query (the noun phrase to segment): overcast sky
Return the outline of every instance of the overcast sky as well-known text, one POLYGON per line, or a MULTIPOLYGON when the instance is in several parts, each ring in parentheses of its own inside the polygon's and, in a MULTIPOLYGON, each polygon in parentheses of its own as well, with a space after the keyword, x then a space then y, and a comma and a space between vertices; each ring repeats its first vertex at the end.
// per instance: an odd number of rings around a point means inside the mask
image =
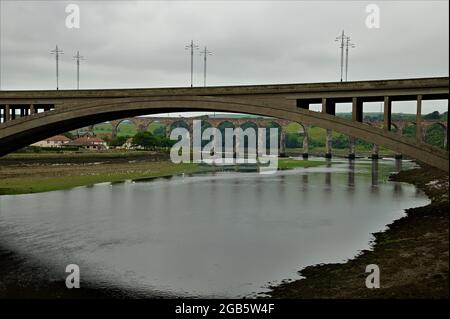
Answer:
MULTIPOLYGON (((55 89, 55 58, 48 53, 56 44, 64 50, 60 63, 60 89, 76 89, 76 65, 72 58, 78 49, 86 59, 81 66, 81 88, 119 88, 188 86, 190 82, 189 52, 184 49, 191 39, 202 48, 206 45, 214 54, 208 58, 208 85, 228 85, 338 81, 340 77, 340 57, 339 44, 333 41, 343 28, 357 46, 349 52, 349 80, 361 80, 449 76, 449 21, 447 1, 374 1, 370 2, 360 1, 171 1, 1 1, 1 19, 0 44, 2 89, 55 89), (80 9, 80 29, 68 29, 65 24, 67 14, 64 9, 71 3, 78 4, 80 9), (376 3, 380 9, 380 28, 367 28, 365 22, 367 16, 366 5, 376 3)), ((203 86, 203 61, 197 51, 194 62, 194 85, 203 86)), ((436 109, 442 112, 447 109, 447 101, 426 102, 424 113, 436 109)), ((395 104, 393 112, 415 112, 412 104, 395 104)), ((380 109, 375 104, 369 111, 380 109)))

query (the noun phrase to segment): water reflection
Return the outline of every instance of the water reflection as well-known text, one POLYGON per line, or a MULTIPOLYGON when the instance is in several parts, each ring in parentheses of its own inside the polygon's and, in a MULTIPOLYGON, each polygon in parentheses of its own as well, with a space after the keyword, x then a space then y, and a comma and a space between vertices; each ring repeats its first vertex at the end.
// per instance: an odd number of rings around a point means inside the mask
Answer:
MULTIPOLYGON (((332 180, 331 171, 329 170, 325 172, 325 184, 326 186, 325 189, 328 192, 332 191, 331 190, 331 178, 332 180)), ((327 158, 326 161, 326 166, 327 168, 331 168, 332 166, 332 160, 327 158)))
POLYGON ((428 200, 412 186, 386 182, 386 174, 396 169, 394 162, 356 160, 345 163, 327 162, 325 166, 278 172, 273 175, 231 172, 189 176, 179 176, 168 179, 155 179, 150 182, 114 184, 39 194, 0 197, 0 241, 28 258, 35 258, 52 269, 64 269, 68 263, 77 263, 83 270, 84 280, 113 288, 138 290, 150 296, 161 296, 168 293, 175 296, 242 297, 254 291, 264 291, 268 282, 297 277, 297 270, 306 266, 319 263, 339 262, 352 257, 360 250, 367 249, 372 233, 380 230, 394 219, 400 217, 404 208, 424 205, 428 200))
POLYGON ((349 159, 348 172, 348 183, 347 181, 348 189, 351 193, 352 192, 354 191, 355 181, 355 160, 351 159, 349 159))
POLYGON ((371 189, 372 193, 378 193, 379 172, 379 164, 378 159, 372 159, 371 162, 371 189))
POLYGON ((402 159, 395 159, 395 168, 396 172, 400 172, 402 169, 402 163, 403 163, 402 159))

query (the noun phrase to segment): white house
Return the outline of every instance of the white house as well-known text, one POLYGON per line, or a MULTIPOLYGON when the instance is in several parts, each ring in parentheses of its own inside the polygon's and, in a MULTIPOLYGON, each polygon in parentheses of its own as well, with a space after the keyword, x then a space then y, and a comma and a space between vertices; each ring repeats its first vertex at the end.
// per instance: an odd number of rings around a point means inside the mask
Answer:
POLYGON ((45 147, 52 147, 59 148, 65 146, 71 142, 72 140, 62 135, 55 135, 57 136, 50 137, 46 139, 32 144, 32 146, 45 147))

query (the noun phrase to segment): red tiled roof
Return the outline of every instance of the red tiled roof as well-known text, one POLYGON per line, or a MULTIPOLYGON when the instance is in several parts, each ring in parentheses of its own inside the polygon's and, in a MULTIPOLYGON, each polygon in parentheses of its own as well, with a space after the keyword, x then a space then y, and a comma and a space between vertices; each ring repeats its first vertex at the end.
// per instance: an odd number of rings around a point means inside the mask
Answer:
POLYGON ((59 135, 55 135, 57 136, 50 137, 44 140, 46 141, 63 142, 71 141, 72 140, 66 137, 67 136, 59 135))

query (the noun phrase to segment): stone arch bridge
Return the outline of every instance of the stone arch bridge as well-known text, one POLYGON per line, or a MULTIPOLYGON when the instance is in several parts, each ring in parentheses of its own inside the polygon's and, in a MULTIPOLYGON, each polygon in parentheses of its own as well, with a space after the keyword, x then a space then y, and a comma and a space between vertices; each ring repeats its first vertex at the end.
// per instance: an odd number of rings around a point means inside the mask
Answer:
POLYGON ((251 114, 282 119, 325 128, 330 136, 333 130, 355 138, 363 139, 373 144, 382 146, 448 172, 449 168, 448 150, 443 150, 426 144, 423 140, 421 111, 423 100, 448 100, 449 86, 448 77, 432 78, 366 81, 268 85, 191 88, 125 89, 93 90, 31 91, 0 91, 0 113, 2 120, 0 126, 0 156, 56 134, 98 123, 149 114, 192 111, 214 111, 251 114), (411 100, 416 102, 416 139, 405 138, 394 132, 391 117, 392 103, 411 100), (381 128, 363 123, 363 107, 366 102, 382 102, 384 106, 384 120, 381 128), (336 117, 336 107, 337 103, 352 103, 352 119, 348 120, 336 117), (309 110, 311 104, 319 104, 323 107, 321 113, 309 110))
MULTIPOLYGON (((255 127, 267 127, 272 124, 275 124, 281 128, 280 149, 281 154, 285 151, 286 131, 288 124, 295 123, 300 125, 301 129, 298 133, 303 133, 303 157, 307 158, 309 153, 309 141, 310 139, 309 132, 311 125, 306 124, 284 119, 244 117, 239 118, 231 117, 220 117, 199 116, 195 117, 137 117, 114 120, 109 122, 112 128, 112 136, 116 137, 120 124, 126 121, 133 124, 138 132, 146 131, 152 123, 159 123, 165 126, 166 130, 166 136, 170 136, 170 129, 175 123, 183 122, 192 134, 193 120, 200 120, 207 123, 212 127, 218 128, 222 124, 226 122, 231 124, 236 128, 247 124, 251 124, 255 127)), ((443 120, 425 120, 420 123, 421 141, 425 141, 426 135, 428 128, 434 125, 440 125, 443 129, 444 148, 448 148, 448 122, 443 120)), ((390 122, 394 132, 400 136, 403 136, 403 130, 408 126, 417 126, 416 121, 400 120, 390 122)), ((349 157, 354 156, 355 138, 349 138, 349 157)), ((378 121, 377 120, 364 122, 367 124, 379 128, 383 128, 383 121, 378 121)), ((331 143, 326 143, 326 154, 332 155, 331 143)), ((379 149, 378 145, 374 145, 372 157, 377 157, 379 149)), ((331 142, 332 136, 327 134, 327 140, 331 142)), ((93 125, 88 129, 93 131, 93 125)))

